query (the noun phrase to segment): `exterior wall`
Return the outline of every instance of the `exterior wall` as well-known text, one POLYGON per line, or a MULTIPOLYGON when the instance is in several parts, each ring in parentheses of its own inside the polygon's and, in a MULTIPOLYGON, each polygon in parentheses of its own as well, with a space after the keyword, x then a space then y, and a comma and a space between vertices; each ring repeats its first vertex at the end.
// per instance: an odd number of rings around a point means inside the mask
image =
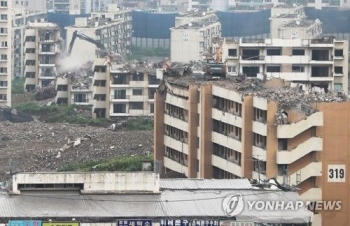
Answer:
POLYGON ((348 127, 350 118, 350 106, 348 102, 344 103, 322 103, 316 106, 324 113, 324 126, 317 129, 317 134, 323 138, 324 150, 321 155, 322 163, 322 178, 320 182, 320 186, 322 189, 322 200, 331 200, 342 201, 342 209, 339 211, 325 212, 321 212, 322 218, 322 225, 329 225, 333 224, 340 225, 349 225, 350 221, 349 206, 347 205, 349 202, 349 176, 348 172, 350 155, 349 157, 349 135, 348 127), (332 169, 334 165, 339 166, 346 172, 344 178, 338 177, 337 182, 330 182, 329 174, 329 170, 332 169))
POLYGON ((11 93, 12 71, 11 63, 12 43, 12 23, 11 25, 13 15, 12 10, 12 1, 5 1, 9 5, 0 7, 0 15, 7 15, 7 19, 0 20, 0 26, 2 30, 0 34, 0 53, 1 57, 0 62, 0 106, 11 106, 11 93))
POLYGON ((57 71, 58 63, 58 53, 61 51, 59 43, 60 34, 59 33, 59 29, 56 24, 48 23, 30 23, 27 28, 25 34, 26 37, 25 42, 25 51, 26 49, 25 60, 26 63, 25 68, 25 74, 26 78, 24 88, 28 91, 39 86, 43 87, 56 80, 57 71))
MULTIPOLYGON (((335 52, 341 50, 345 53, 349 51, 348 40, 340 40, 336 39, 328 41, 319 41, 315 39, 308 40, 304 39, 263 39, 256 42, 249 40, 241 39, 239 40, 224 40, 222 47, 223 56, 222 60, 227 62, 228 70, 228 74, 234 76, 244 72, 244 67, 254 66, 259 68, 259 72, 256 76, 261 76, 265 74, 269 77, 275 77, 284 79, 287 81, 302 83, 308 85, 312 85, 321 82, 331 90, 342 91, 348 95, 348 86, 347 77, 345 73, 348 69, 347 61, 348 57, 346 53, 341 56, 335 56, 335 52), (313 60, 313 50, 321 50, 328 51, 328 58, 321 61, 313 60), (316 77, 311 74, 314 67, 322 67, 320 66, 328 67, 327 76, 320 77, 316 77), (243 59, 243 51, 246 49, 254 49, 258 50, 258 55, 254 56, 250 59, 243 59), (281 55, 267 55, 267 49, 281 48, 281 55), (269 72, 267 69, 268 66, 280 66, 280 72, 269 72), (304 49, 304 55, 292 55, 293 49, 304 49), (303 71, 293 71, 293 65, 299 66, 303 66, 303 71), (229 56, 229 49, 236 49, 236 56, 229 56), (336 67, 341 67, 343 73, 334 73, 336 67), (230 67, 235 67, 234 72, 230 72, 230 67)), ((256 75, 250 75, 254 77, 256 75)))
POLYGON ((26 10, 33 11, 40 11, 42 12, 47 10, 46 7, 46 0, 34 0, 36 1, 30 0, 21 0, 19 1, 13 1, 13 7, 18 8, 25 8, 26 10))
POLYGON ((74 184, 84 184, 84 190, 80 191, 83 193, 87 193, 102 192, 106 193, 111 192, 139 191, 146 192, 159 192, 159 176, 155 173, 138 172, 132 173, 122 173, 124 172, 110 173, 101 172, 99 173, 91 173, 89 174, 83 173, 20 173, 15 175, 13 181, 13 193, 19 194, 18 184, 74 184), (141 180, 144 183, 140 183, 141 180))

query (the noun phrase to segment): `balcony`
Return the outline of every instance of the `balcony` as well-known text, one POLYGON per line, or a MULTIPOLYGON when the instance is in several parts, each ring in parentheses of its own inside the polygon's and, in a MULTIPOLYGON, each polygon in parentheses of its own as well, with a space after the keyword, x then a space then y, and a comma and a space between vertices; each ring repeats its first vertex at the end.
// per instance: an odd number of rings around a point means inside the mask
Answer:
POLYGON ((188 123, 183 120, 181 120, 175 117, 173 117, 167 114, 165 114, 164 117, 164 123, 170 126, 180 129, 180 130, 188 132, 188 123))
POLYGON ((146 111, 142 109, 129 109, 129 115, 132 116, 136 116, 147 115, 146 111))
POLYGON ((258 64, 259 65, 264 63, 265 61, 265 56, 258 56, 246 57, 248 58, 241 56, 240 57, 240 64, 243 65, 254 65, 258 64))
POLYGON ((219 133, 213 131, 212 134, 212 142, 219 144, 226 147, 234 150, 238 152, 242 152, 242 145, 241 141, 235 139, 219 133))
POLYGON ((255 133, 259 134, 263 136, 267 136, 267 127, 266 123, 259 122, 257 121, 253 121, 252 126, 252 131, 255 133))
POLYGON ((301 169, 289 176, 289 181, 291 185, 296 185, 306 180, 311 177, 318 177, 322 176, 322 162, 312 162, 310 163, 301 169))
POLYGON ((267 157, 267 154, 266 149, 264 149, 260 147, 254 146, 253 144, 252 149, 252 157, 259 160, 264 161, 266 161, 267 157))
POLYGON ((107 90, 107 88, 103 86, 93 86, 92 89, 93 93, 96 94, 106 94, 107 90))
POLYGON ((26 41, 28 42, 25 42, 24 48, 27 49, 28 48, 35 49, 36 47, 36 42, 32 42, 26 41))
POLYGON ((39 62, 39 67, 55 67, 55 65, 56 67, 55 62, 39 62))
POLYGON ((243 176, 242 171, 242 167, 228 160, 215 155, 212 155, 212 165, 216 167, 231 173, 240 177, 242 177, 243 176))
POLYGON ((316 77, 310 76, 309 81, 319 81, 330 82, 334 80, 333 76, 321 77, 316 77))
POLYGON ((336 77, 343 77, 344 75, 344 73, 334 73, 333 76, 336 77))
POLYGON ((97 80, 106 80, 107 77, 106 72, 95 72, 94 74, 93 83, 91 84, 94 84, 94 81, 97 80))
POLYGON ((110 96, 110 100, 111 102, 115 102, 124 103, 129 102, 130 95, 121 96, 112 95, 110 96))
POLYGON ((36 83, 36 79, 34 78, 26 78, 25 81, 25 86, 28 85, 34 85, 35 87, 36 83))
POLYGON ((300 195, 300 198, 305 201, 311 201, 322 200, 322 189, 320 188, 310 188, 310 189, 300 195))
POLYGON ((239 116, 233 114, 229 112, 224 111, 216 109, 217 108, 212 108, 212 118, 222 122, 242 128, 242 118, 239 116))
POLYGON ((185 143, 175 139, 169 136, 165 135, 164 136, 164 145, 168 147, 172 148, 180 152, 188 155, 188 144, 185 143))
POLYGON ((292 138, 310 128, 314 126, 323 126, 323 113, 321 112, 316 112, 305 119, 295 123, 279 125, 277 127, 277 138, 292 138))
POLYGON ((148 100, 148 96, 140 95, 130 95, 129 100, 135 102, 143 102, 148 100))
POLYGON ((322 151, 323 149, 323 139, 318 137, 312 137, 307 140, 298 145, 298 146, 290 151, 285 150, 279 151, 277 153, 277 164, 290 164, 301 158, 306 155, 314 151, 322 151))
POLYGON ((332 59, 328 58, 330 59, 318 60, 312 60, 312 58, 309 62, 311 66, 316 65, 332 65, 334 63, 332 59))
POLYGON ((56 76, 53 74, 49 74, 39 73, 39 79, 46 80, 52 80, 56 79, 56 76))
POLYGON ((265 56, 265 63, 268 64, 285 64, 285 62, 288 62, 290 64, 307 64, 310 60, 310 56, 298 56, 280 55, 278 56, 265 56))
POLYGON ((188 109, 187 102, 187 100, 176 96, 170 95, 172 94, 168 94, 167 93, 165 102, 170 104, 181 108, 188 109))
POLYGON ((130 87, 142 87, 142 88, 144 87, 148 87, 148 82, 146 81, 130 81, 129 83, 130 87))
POLYGON ((59 98, 68 98, 68 91, 57 91, 56 95, 56 99, 59 98))
POLYGON ((337 55, 332 57, 334 58, 332 59, 337 60, 344 60, 344 56, 342 55, 337 55))
POLYGON ((81 99, 77 100, 73 98, 71 100, 71 104, 80 105, 91 105, 90 100, 86 98, 87 99, 81 99))
POLYGON ((167 157, 164 157, 164 167, 165 167, 173 171, 180 173, 185 174, 185 176, 188 176, 188 167, 185 166, 167 157))

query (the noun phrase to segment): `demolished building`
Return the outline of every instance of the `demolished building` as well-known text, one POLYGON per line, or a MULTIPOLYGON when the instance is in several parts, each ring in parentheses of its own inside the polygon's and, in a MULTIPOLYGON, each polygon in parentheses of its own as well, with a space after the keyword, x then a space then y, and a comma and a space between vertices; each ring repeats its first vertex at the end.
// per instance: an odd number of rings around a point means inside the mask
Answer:
MULTIPOLYGON (((262 179, 276 178, 280 183, 298 186, 301 197, 306 200, 313 199, 320 200, 336 198, 333 183, 327 183, 327 172, 322 171, 331 164, 342 164, 347 168, 349 163, 343 161, 342 156, 348 151, 347 142, 350 136, 347 123, 350 115, 350 105, 346 95, 328 90, 318 91, 303 85, 287 82, 281 79, 267 79, 263 80, 241 76, 231 76, 224 79, 212 80, 191 76, 166 77, 155 95, 155 112, 154 145, 155 161, 162 165, 162 172, 168 172, 173 171, 181 173, 190 178, 239 178, 262 179), (335 158, 332 153, 337 153, 335 158)), ((344 197, 343 202, 349 201, 344 197)), ((319 219, 321 214, 316 214, 319 219)))

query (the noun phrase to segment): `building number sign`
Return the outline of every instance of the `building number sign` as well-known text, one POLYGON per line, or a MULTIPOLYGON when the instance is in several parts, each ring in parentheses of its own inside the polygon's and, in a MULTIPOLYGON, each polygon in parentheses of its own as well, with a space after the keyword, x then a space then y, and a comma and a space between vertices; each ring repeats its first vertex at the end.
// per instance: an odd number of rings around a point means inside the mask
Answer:
POLYGON ((345 177, 345 165, 328 165, 328 182, 345 182, 346 178, 345 177))

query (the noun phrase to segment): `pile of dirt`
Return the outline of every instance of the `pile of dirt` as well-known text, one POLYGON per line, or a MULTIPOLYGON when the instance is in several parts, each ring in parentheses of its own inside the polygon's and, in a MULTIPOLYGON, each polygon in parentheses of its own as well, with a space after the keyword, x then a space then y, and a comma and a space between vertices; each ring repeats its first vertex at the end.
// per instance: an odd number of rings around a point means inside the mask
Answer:
POLYGON ((10 178, 10 171, 55 171, 69 164, 76 164, 88 161, 109 159, 114 157, 121 156, 146 155, 153 152, 153 131, 111 131, 106 128, 83 126, 68 124, 58 124, 44 123, 36 121, 20 123, 13 123, 6 121, 0 121, 0 182, 10 178))
POLYGON ((30 115, 23 113, 17 111, 16 109, 7 107, 2 107, 4 108, 0 108, 0 121, 7 121, 16 123, 27 122, 33 121, 33 117, 30 115))

